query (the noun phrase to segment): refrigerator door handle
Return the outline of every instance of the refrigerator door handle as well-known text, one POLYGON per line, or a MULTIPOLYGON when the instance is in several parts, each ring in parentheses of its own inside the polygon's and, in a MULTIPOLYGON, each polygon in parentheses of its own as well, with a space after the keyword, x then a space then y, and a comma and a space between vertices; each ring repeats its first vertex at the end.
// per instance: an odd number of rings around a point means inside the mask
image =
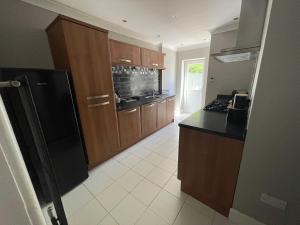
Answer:
POLYGON ((19 81, 13 80, 9 80, 11 81, 4 81, 0 82, 0 88, 4 88, 15 87, 19 87, 21 86, 21 82, 19 81))

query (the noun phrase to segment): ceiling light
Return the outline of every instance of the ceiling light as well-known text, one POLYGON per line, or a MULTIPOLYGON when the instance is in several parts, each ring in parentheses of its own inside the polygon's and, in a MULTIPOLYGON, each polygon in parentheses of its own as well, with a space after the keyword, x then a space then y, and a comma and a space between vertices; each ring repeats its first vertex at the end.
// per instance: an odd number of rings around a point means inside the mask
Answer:
POLYGON ((176 15, 172 15, 171 17, 172 19, 176 19, 178 17, 176 15))
POLYGON ((127 20, 126 19, 122 19, 122 22, 127 23, 127 20))

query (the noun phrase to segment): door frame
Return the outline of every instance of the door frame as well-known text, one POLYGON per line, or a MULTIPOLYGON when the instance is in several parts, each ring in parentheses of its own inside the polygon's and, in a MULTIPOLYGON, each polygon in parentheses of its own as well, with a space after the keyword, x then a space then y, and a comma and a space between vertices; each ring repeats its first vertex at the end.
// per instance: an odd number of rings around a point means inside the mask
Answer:
POLYGON ((208 60, 208 58, 204 57, 200 57, 198 58, 193 58, 183 59, 181 62, 181 72, 180 77, 181 75, 180 92, 180 97, 179 108, 180 112, 183 112, 184 102, 184 95, 185 87, 184 89, 185 81, 185 76, 186 66, 187 62, 191 61, 195 61, 202 60, 204 65, 203 80, 202 99, 201 104, 201 108, 205 106, 206 93, 207 83, 208 60))

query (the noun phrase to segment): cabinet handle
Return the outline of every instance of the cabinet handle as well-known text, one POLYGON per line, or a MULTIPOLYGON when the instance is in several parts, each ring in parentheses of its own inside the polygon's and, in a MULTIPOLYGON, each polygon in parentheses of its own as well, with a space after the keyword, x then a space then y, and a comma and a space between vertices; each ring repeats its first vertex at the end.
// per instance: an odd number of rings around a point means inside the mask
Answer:
POLYGON ((124 58, 120 59, 121 62, 125 62, 130 63, 133 61, 129 59, 122 59, 124 58))
POLYGON ((88 96, 87 99, 88 100, 98 99, 103 98, 107 98, 110 96, 107 94, 103 95, 93 96, 88 96))
POLYGON ((125 112, 129 113, 132 113, 137 111, 137 109, 133 109, 125 112))
POLYGON ((110 102, 108 101, 106 102, 94 104, 89 104, 88 106, 89 108, 102 106, 110 104, 110 102))
POLYGON ((156 63, 151 64, 154 66, 157 66, 158 68, 158 64, 156 63))
POLYGON ((152 104, 144 106, 148 108, 149 107, 153 107, 154 105, 155 104, 152 104))

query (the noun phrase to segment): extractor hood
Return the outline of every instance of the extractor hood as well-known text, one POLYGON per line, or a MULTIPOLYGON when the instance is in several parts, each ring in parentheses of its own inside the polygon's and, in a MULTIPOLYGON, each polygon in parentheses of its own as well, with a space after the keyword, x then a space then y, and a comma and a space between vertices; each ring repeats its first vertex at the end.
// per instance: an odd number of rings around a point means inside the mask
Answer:
POLYGON ((251 60, 256 58, 260 49, 261 41, 263 30, 264 24, 267 5, 268 1, 266 0, 242 0, 241 11, 239 22, 239 26, 238 30, 236 46, 232 48, 223 49, 218 53, 211 54, 215 59, 223 63, 251 60))

